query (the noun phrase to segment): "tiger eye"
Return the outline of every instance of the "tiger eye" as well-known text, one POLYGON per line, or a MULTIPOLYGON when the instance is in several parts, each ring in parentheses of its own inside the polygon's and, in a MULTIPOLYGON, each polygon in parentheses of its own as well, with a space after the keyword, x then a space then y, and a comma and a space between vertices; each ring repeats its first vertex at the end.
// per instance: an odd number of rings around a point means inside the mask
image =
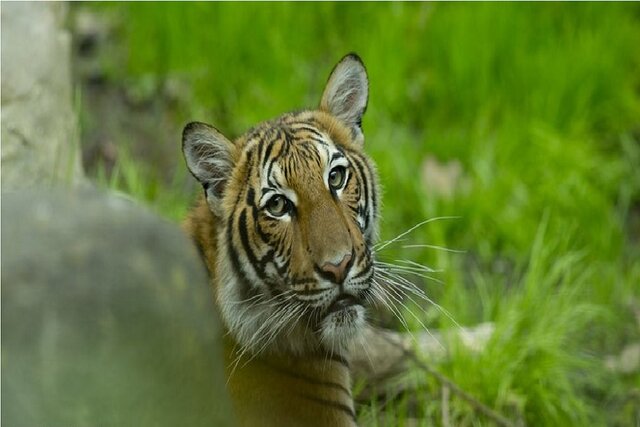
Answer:
POLYGON ((336 190, 341 189, 344 184, 346 177, 346 171, 345 167, 341 166, 335 166, 330 172, 328 180, 329 185, 331 189, 336 190))
POLYGON ((285 215, 289 210, 289 201, 284 196, 280 195, 276 195, 271 197, 267 203, 266 207, 269 212, 274 216, 279 217, 285 215))

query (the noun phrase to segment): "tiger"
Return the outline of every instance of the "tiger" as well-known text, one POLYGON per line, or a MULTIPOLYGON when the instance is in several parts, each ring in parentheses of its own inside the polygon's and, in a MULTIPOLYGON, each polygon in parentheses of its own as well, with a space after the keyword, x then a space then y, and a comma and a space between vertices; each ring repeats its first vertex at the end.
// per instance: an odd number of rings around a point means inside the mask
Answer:
POLYGON ((243 426, 355 426, 357 422, 351 390, 349 352, 353 342, 361 335, 366 324, 366 307, 373 291, 374 263, 373 243, 377 240, 380 205, 380 192, 376 167, 364 151, 363 116, 368 106, 369 84, 366 68, 358 55, 352 52, 340 60, 330 73, 318 108, 290 112, 256 125, 232 142, 213 126, 198 121, 185 125, 182 137, 182 148, 187 167, 205 191, 187 217, 185 227, 200 251, 210 274, 215 300, 227 332, 224 340, 227 384, 237 422, 243 426))

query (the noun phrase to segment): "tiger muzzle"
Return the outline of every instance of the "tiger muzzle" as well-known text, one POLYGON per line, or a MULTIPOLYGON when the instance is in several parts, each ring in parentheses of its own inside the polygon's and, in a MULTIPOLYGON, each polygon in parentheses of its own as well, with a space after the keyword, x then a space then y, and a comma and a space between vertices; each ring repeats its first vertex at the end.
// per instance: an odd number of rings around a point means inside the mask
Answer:
POLYGON ((342 258, 338 263, 326 262, 319 268, 319 274, 324 278, 333 282, 337 284, 342 284, 347 276, 350 269, 353 264, 354 256, 353 251, 349 254, 345 254, 342 258))

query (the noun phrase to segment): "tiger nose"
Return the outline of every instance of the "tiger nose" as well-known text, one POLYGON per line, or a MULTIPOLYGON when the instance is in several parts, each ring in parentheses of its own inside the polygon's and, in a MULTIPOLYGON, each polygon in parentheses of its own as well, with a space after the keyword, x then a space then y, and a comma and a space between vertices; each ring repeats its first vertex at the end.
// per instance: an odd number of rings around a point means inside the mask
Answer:
POLYGON ((351 254, 346 254, 339 263, 336 264, 329 262, 324 263, 321 268, 322 272, 327 276, 331 278, 332 281, 339 284, 343 283, 344 280, 352 264, 351 262, 352 256, 351 254))

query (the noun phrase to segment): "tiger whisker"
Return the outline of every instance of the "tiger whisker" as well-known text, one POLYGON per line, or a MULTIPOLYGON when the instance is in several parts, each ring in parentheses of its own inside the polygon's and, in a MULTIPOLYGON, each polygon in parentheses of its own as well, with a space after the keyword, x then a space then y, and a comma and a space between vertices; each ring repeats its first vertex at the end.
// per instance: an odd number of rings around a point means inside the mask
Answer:
POLYGON ((388 290, 390 291, 389 295, 397 302, 399 306, 407 310, 418 322, 422 327, 422 328, 427 329, 423 322, 421 321, 409 307, 409 306, 402 301, 403 298, 407 298, 419 307, 419 305, 407 294, 402 292, 400 288, 393 287, 389 287, 388 290))
POLYGON ((380 243, 374 246, 373 252, 379 252, 391 244, 397 242, 401 238, 405 236, 413 231, 418 228, 426 224, 436 221, 440 220, 453 219, 459 219, 459 216, 444 216, 440 217, 436 217, 429 219, 423 221, 415 225, 404 232, 400 234, 394 238, 385 242, 380 243), (379 247, 375 247, 379 245, 379 247))
MULTIPOLYGON (((434 336, 431 332, 416 314, 405 304, 401 301, 402 297, 408 297, 411 301, 415 305, 419 307, 415 300, 405 293, 400 293, 401 287, 400 289, 390 286, 389 290, 397 294, 395 298, 390 292, 389 294, 396 302, 410 313, 418 322, 425 331, 437 342, 440 347, 444 348, 443 344, 434 336)), ((415 337, 409 329, 406 320, 403 324, 405 328, 411 337, 413 342, 418 343, 415 337)))
POLYGON ((373 296, 369 294, 365 294, 364 296, 366 303, 370 306, 380 307, 379 306, 377 299, 373 297, 373 296))
MULTIPOLYGON (((331 344, 329 353, 325 353, 325 357, 323 363, 322 371, 324 372, 326 369, 327 364, 329 360, 333 358, 334 352, 335 340, 331 340, 331 344)), ((323 344, 325 341, 325 337, 323 336, 322 335, 320 339, 323 344)))
MULTIPOLYGON (((400 271, 413 272, 422 274, 433 273, 438 273, 442 272, 426 268, 419 268, 414 266, 408 265, 400 265, 376 261, 376 266, 382 267, 382 270, 396 270, 400 271)), ((431 276, 427 276, 427 277, 435 279, 431 276)))
POLYGON ((232 301, 226 303, 228 304, 235 305, 239 305, 249 303, 255 300, 258 300, 264 296, 263 294, 257 294, 244 300, 232 301))
POLYGON ((380 276, 388 281, 392 284, 406 289, 411 292, 421 297, 427 297, 425 291, 414 284, 405 278, 391 271, 387 270, 383 271, 379 271, 380 276))
MULTIPOLYGON (((420 325, 438 344, 444 350, 444 345, 434 336, 422 321, 408 306, 409 305, 404 304, 396 299, 416 320, 420 325)), ((409 295, 405 293, 404 294, 400 292, 400 289, 392 287, 388 288, 393 292, 400 298, 405 297, 409 299, 415 306, 420 307, 420 305, 409 295)))
POLYGON ((405 248, 426 248, 445 251, 446 252, 462 254, 464 254, 468 252, 465 250, 452 249, 440 246, 427 244, 411 244, 409 245, 404 245, 400 247, 405 248))
POLYGON ((265 339, 277 334, 282 331, 279 330, 284 327, 296 314, 300 310, 302 306, 298 304, 294 295, 288 295, 286 299, 282 303, 282 309, 286 310, 286 316, 278 319, 279 315, 277 313, 273 313, 270 319, 275 319, 279 320, 272 326, 272 330, 270 334, 257 339, 265 339))
POLYGON ((379 296, 383 302, 386 300, 385 304, 394 315, 401 323, 403 327, 409 336, 412 342, 417 345, 418 341, 409 326, 407 321, 403 315, 399 307, 396 306, 396 304, 406 309, 406 305, 402 303, 402 301, 395 297, 385 288, 378 284, 380 293, 379 296))
MULTIPOLYGON (((376 248, 385 244, 386 243, 390 242, 391 238, 390 240, 381 241, 377 243, 372 246, 372 251, 375 252, 376 252, 376 248)), ((399 239, 394 241, 394 243, 403 242, 410 240, 407 238, 401 238, 399 239)))
POLYGON ((258 350, 254 351, 252 356, 245 364, 250 362, 254 358, 267 348, 280 333, 284 331, 285 327, 289 324, 289 329, 287 333, 290 333, 292 329, 306 311, 306 307, 300 305, 296 305, 292 310, 287 313, 287 317, 275 325, 273 327, 270 333, 267 337, 263 339, 264 343, 258 350))
POLYGON ((410 293, 420 298, 427 303, 434 304, 424 292, 423 290, 417 287, 409 281, 402 277, 392 274, 387 275, 389 276, 383 276, 387 283, 395 289, 403 291, 403 294, 409 296, 409 292, 410 293))
MULTIPOLYGON (((241 350, 240 351, 234 359, 232 363, 232 369, 228 379, 227 380, 227 384, 229 380, 233 375, 235 371, 243 357, 249 350, 249 346, 242 346, 241 350)), ((257 329, 259 330, 255 332, 262 331, 269 323, 270 322, 266 321, 257 329)))
MULTIPOLYGON (((264 299, 265 295, 261 293, 244 300, 234 301, 230 301, 225 304, 232 305, 244 305, 241 310, 242 310, 242 318, 248 315, 248 312, 252 310, 261 305, 273 305, 272 303, 278 299, 278 295, 272 297, 267 300, 264 299)), ((230 329, 225 333, 225 337, 226 336, 230 335, 232 328, 228 328, 230 329)))
POLYGON ((403 277, 393 273, 386 271, 386 272, 392 279, 390 280, 396 279, 395 284, 411 292, 415 295, 418 296, 435 307, 450 320, 457 327, 461 329, 462 328, 459 324, 448 311, 428 297, 425 292, 414 284, 403 277))
MULTIPOLYGON (((274 319, 276 320, 280 319, 280 322, 289 317, 289 306, 287 302, 291 301, 292 295, 288 295, 285 293, 284 303, 280 303, 267 319, 257 328, 248 342, 260 344, 263 339, 262 332, 274 327, 274 319)), ((234 360, 233 367, 229 376, 230 378, 232 376, 240 361, 248 351, 251 351, 249 346, 244 346, 234 360)), ((255 354, 243 365, 244 366, 255 357, 255 354)), ((257 347, 257 345, 250 346, 253 348, 257 347)), ((275 297, 268 300, 272 301, 275 297)))
MULTIPOLYGON (((409 264, 407 265, 426 272, 431 273, 437 272, 435 273, 437 273, 445 271, 441 269, 439 270, 433 269, 429 267, 410 260, 399 259, 394 261, 405 264, 409 264)), ((389 265, 395 265, 390 263, 389 263, 389 265)))
POLYGON ((359 340, 360 342, 361 347, 362 347, 365 354, 370 364, 370 366, 374 366, 374 364, 370 354, 367 348, 367 343, 363 340, 359 340))
POLYGON ((385 272, 392 274, 399 273, 411 274, 437 283, 444 286, 444 282, 439 279, 411 269, 405 269, 399 268, 387 267, 385 272))
POLYGON ((385 292, 387 290, 383 287, 374 279, 374 281, 378 286, 377 290, 384 293, 377 294, 380 300, 394 315, 402 324, 405 329, 411 336, 415 340, 406 320, 396 306, 390 301, 383 297, 386 295, 389 296, 389 294, 385 292))
POLYGON ((306 313, 308 309, 308 306, 301 306, 303 305, 297 307, 302 309, 298 309, 299 313, 296 317, 296 319, 291 322, 290 323, 289 327, 286 332, 287 334, 291 334, 291 333, 293 329, 298 323, 306 313))
MULTIPOLYGON (((249 363, 262 352, 265 347, 270 343, 270 339, 264 339, 265 335, 261 336, 263 337, 258 338, 254 344, 250 347, 245 347, 236 359, 235 363, 234 368, 238 365, 246 353, 250 356, 240 367, 241 368, 245 367, 249 363), (250 351, 250 348, 255 348, 261 344, 263 340, 264 342, 261 347, 257 350, 250 351)), ((261 326, 260 330, 264 329, 261 326)))

